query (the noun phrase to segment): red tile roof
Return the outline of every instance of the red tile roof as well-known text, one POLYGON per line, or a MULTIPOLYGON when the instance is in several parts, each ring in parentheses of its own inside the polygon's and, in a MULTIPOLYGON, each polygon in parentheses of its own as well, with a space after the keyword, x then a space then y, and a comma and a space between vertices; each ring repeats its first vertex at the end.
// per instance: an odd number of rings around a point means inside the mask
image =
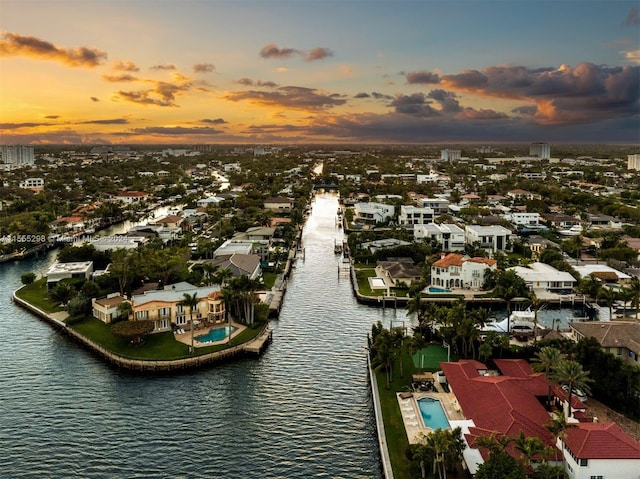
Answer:
POLYGON ((462 266, 464 255, 456 253, 451 253, 437 261, 432 264, 433 267, 446 268, 453 265, 458 266, 462 266))
POLYGON ((636 441, 628 435, 615 423, 595 423, 581 423, 578 428, 570 428, 566 430, 567 436, 565 442, 566 445, 577 458, 584 459, 640 459, 640 443, 636 441))

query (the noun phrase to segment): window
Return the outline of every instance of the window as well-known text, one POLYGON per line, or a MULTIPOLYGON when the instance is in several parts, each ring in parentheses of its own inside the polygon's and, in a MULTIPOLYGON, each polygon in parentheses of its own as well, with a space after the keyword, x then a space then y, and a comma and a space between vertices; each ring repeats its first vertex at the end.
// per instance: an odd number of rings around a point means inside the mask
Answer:
POLYGON ((592 475, 591 474, 590 479, 604 479, 604 476, 602 475, 592 475))
POLYGON ((619 347, 617 349, 617 355, 622 355, 622 349, 623 348, 619 347))
POLYGON ((579 459, 579 464, 581 467, 585 467, 588 466, 588 459, 579 459))
POLYGON ((176 324, 178 325, 182 325, 186 324, 186 316, 177 316, 176 319, 176 324))
POLYGON ((137 311, 135 314, 136 321, 137 320, 144 320, 148 319, 148 311, 146 310, 142 310, 144 311, 137 311))

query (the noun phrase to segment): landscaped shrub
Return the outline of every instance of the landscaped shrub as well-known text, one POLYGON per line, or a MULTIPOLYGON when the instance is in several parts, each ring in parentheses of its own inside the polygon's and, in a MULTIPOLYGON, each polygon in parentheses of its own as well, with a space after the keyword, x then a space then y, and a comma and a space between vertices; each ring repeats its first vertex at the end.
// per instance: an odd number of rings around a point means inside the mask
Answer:
POLYGON ((22 284, 27 285, 31 284, 35 281, 36 277, 36 273, 30 272, 21 275, 21 280, 22 284))

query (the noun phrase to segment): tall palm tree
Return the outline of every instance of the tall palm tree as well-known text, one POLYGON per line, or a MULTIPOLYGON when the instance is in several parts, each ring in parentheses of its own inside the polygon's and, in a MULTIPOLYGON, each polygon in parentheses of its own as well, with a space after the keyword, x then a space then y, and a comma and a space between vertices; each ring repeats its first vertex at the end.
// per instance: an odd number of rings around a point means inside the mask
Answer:
POLYGON ((536 436, 526 437, 523 431, 520 431, 520 434, 514 438, 514 449, 521 454, 520 460, 524 466, 528 471, 531 467, 535 457, 543 455, 545 452, 546 447, 542 440, 536 436))
POLYGON ((186 293, 183 294, 183 299, 177 304, 189 307, 190 317, 190 327, 191 341, 190 354, 194 354, 194 336, 193 319, 193 315, 194 309, 196 309, 200 300, 197 296, 197 291, 192 294, 186 293))
POLYGON ((635 314, 637 320, 639 318, 640 306, 640 279, 636 278, 633 278, 630 284, 630 289, 633 293, 632 306, 635 306, 635 314))
POLYGON ((534 324, 533 341, 535 345, 537 338, 538 316, 538 312, 542 304, 542 302, 537 296, 535 292, 532 289, 529 294, 529 298, 534 312, 534 324))
POLYGON ((219 268, 219 266, 211 262, 205 262, 202 266, 203 270, 205 274, 206 282, 207 286, 210 286, 213 282, 217 272, 219 268))
POLYGON ((549 347, 544 347, 539 350, 532 359, 532 367, 534 371, 544 372, 546 378, 548 383, 548 393, 547 404, 551 405, 551 388, 553 376, 553 373, 560 363, 564 360, 565 356, 559 349, 548 346, 549 347))
POLYGON ((589 383, 594 382, 589 376, 589 371, 585 371, 580 363, 574 360, 562 360, 555 370, 554 375, 557 381, 567 385, 568 405, 569 417, 572 417, 571 401, 574 389, 581 389, 586 395, 590 393, 589 383))
POLYGON ((386 388, 390 390, 390 384, 392 380, 392 372, 394 353, 391 334, 387 329, 382 329, 376 337, 372 347, 373 353, 372 364, 375 369, 383 369, 386 374, 386 388))
POLYGON ((618 299, 618 294, 613 288, 605 287, 600 289, 598 293, 598 299, 604 300, 608 307, 609 311, 609 319, 611 320, 613 319, 613 315, 612 311, 613 307, 613 303, 618 299))

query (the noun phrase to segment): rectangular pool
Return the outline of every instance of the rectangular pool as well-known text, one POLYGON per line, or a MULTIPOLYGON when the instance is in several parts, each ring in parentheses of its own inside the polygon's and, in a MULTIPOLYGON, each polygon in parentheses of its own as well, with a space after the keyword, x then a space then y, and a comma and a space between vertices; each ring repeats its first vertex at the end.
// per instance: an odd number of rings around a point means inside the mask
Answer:
POLYGON ((428 397, 424 397, 417 400, 418 405, 425 427, 433 429, 448 429, 450 426, 442 405, 438 399, 428 397))
POLYGON ((221 341, 231 334, 236 331, 236 328, 232 326, 223 326, 225 327, 213 328, 207 333, 199 336, 195 336, 194 339, 200 342, 205 343, 221 341))

